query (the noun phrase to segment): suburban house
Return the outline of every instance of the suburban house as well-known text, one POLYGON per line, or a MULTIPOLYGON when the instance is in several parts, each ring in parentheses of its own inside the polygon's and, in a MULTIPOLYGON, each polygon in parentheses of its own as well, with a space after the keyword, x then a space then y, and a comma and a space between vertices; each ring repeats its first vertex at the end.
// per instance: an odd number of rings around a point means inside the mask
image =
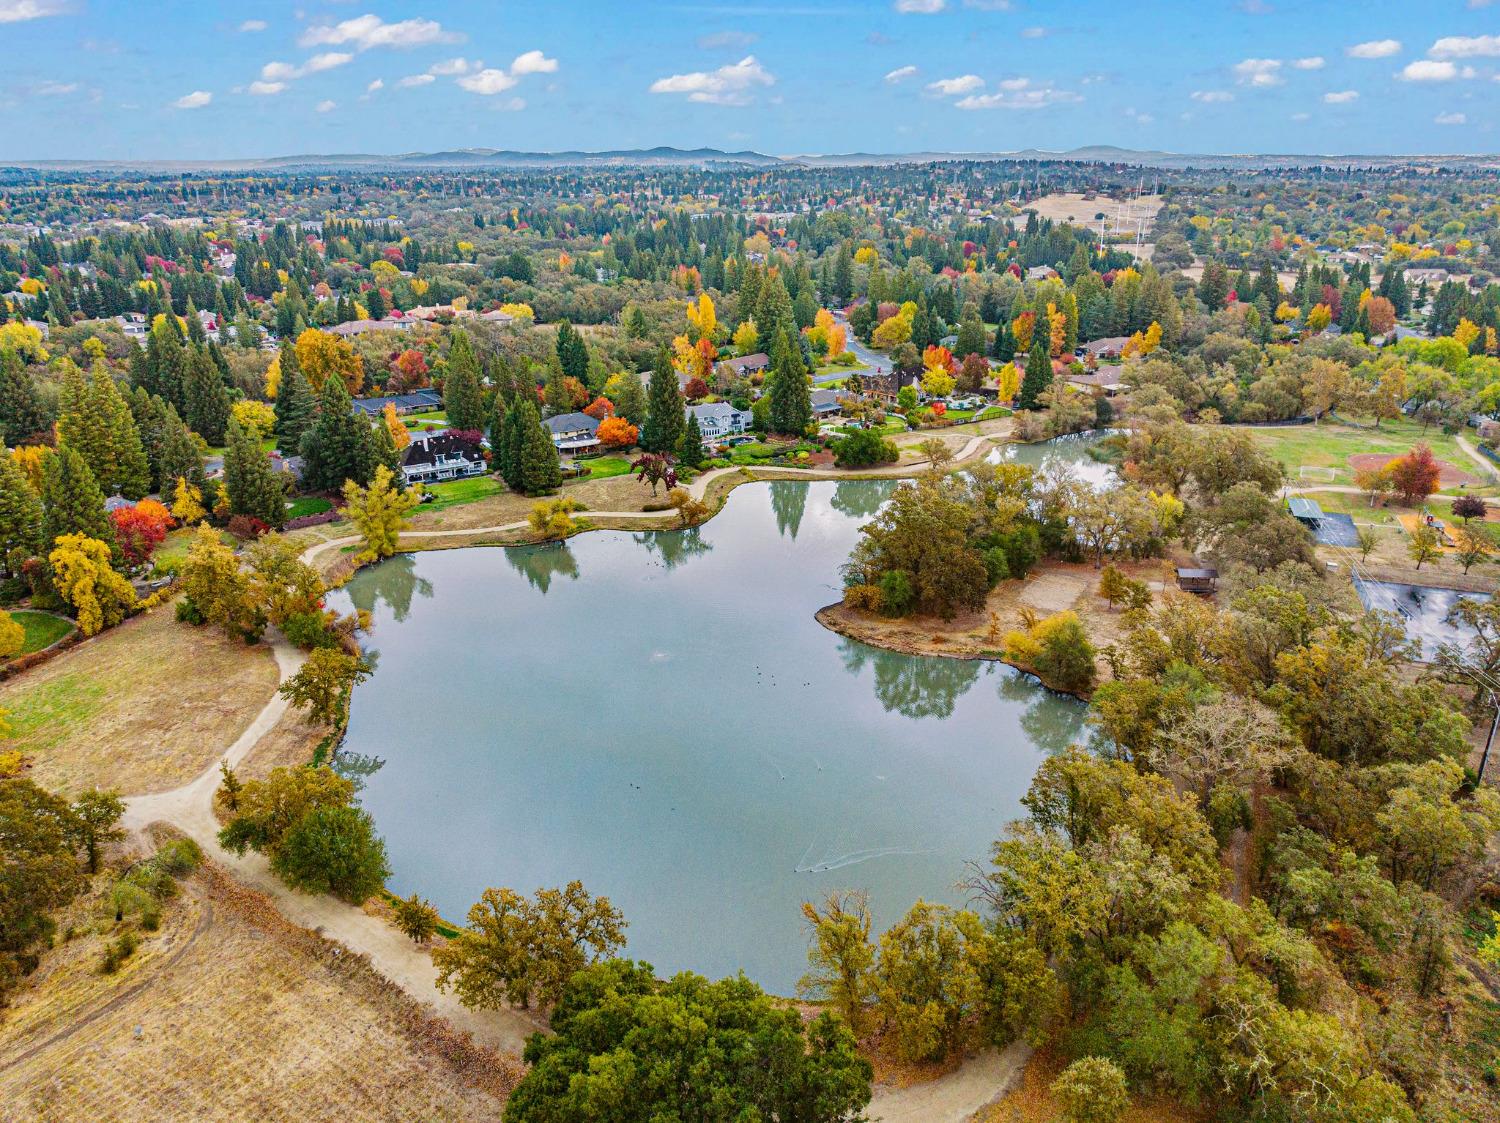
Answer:
POLYGON ((599 423, 595 418, 580 412, 572 412, 545 419, 543 423, 560 454, 571 456, 598 452, 601 446, 597 434, 599 423))
POLYGON ((824 388, 812 390, 810 394, 811 408, 815 418, 821 420, 836 416, 841 413, 843 408, 839 391, 833 389, 824 388))
POLYGON ((1120 358, 1126 345, 1129 341, 1128 337, 1120 336, 1118 337, 1107 337, 1082 344, 1079 349, 1080 357, 1085 357, 1096 361, 1120 358))
POLYGON ((903 386, 910 385, 916 388, 920 397, 921 391, 920 376, 913 374, 903 377, 898 371, 880 372, 862 375, 862 385, 865 393, 884 402, 894 402, 903 386))
POLYGON ((1049 266, 1041 265, 1031 267, 1026 270, 1026 278, 1029 280, 1038 281, 1054 279, 1060 276, 1057 270, 1049 266))
POLYGON ((410 317, 402 316, 398 318, 354 320, 332 326, 326 329, 329 333, 346 338, 357 336, 373 331, 380 330, 407 331, 416 323, 422 322, 410 317))
POLYGON ((1106 397, 1113 397, 1124 389, 1121 379, 1123 367, 1119 365, 1099 366, 1096 370, 1077 375, 1071 373, 1065 376, 1066 382, 1078 388, 1093 391, 1102 391, 1106 397))
POLYGON ((764 353, 753 354, 724 360, 720 365, 727 368, 733 377, 747 377, 752 374, 763 372, 769 369, 770 363, 768 356, 764 353))
POLYGON ((353 403, 354 412, 369 416, 377 416, 383 412, 387 404, 393 405, 396 414, 400 415, 435 410, 443 408, 443 398, 434 390, 421 390, 406 394, 383 396, 355 399, 353 403))
POLYGON ((411 442, 402 452, 402 469, 408 484, 426 483, 477 476, 485 473, 486 465, 480 450, 474 443, 456 438, 450 429, 435 433, 413 434, 411 442))
POLYGON ((685 407, 685 415, 696 417, 705 444, 715 443, 729 436, 746 432, 752 425, 752 412, 747 410, 738 410, 728 403, 718 402, 685 407))

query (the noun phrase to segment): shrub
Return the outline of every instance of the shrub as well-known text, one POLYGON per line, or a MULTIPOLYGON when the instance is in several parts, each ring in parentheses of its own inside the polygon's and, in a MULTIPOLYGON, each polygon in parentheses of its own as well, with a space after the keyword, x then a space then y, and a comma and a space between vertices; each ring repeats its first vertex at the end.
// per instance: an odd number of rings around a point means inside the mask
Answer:
POLYGON ((992 588, 1010 576, 1010 567, 1008 555, 1003 547, 995 546, 983 551, 984 562, 990 585, 992 588))
POLYGON ((317 808, 304 814, 287 833, 271 858, 272 869, 289 885, 304 892, 330 893, 353 904, 360 904, 380 889, 390 872, 383 842, 376 836, 370 816, 359 808, 343 806, 317 808))
POLYGON ((880 576, 879 588, 886 614, 895 617, 905 616, 911 612, 915 606, 917 597, 909 574, 904 570, 888 570, 880 576))
POLYGON ((1091 689, 1096 680, 1095 651, 1075 613, 1065 610, 1032 624, 1024 631, 1019 630, 1008 633, 1004 641, 1005 656, 1008 661, 1034 672, 1048 685, 1059 690, 1079 692, 1091 689))
POLYGON ((183 596, 176 602, 175 615, 178 622, 189 624, 193 626, 202 626, 207 620, 189 596, 183 596))
POLYGON ((392 906, 396 927, 419 945, 430 939, 436 931, 439 917, 437 911, 430 902, 419 897, 414 891, 409 898, 395 900, 392 906))
POLYGON ((846 607, 855 610, 881 614, 885 609, 884 593, 879 586, 870 584, 857 584, 846 587, 843 602, 846 607))
POLYGON ((1051 1086, 1052 1095, 1059 1101, 1066 1123, 1118 1123, 1129 1106, 1129 1096, 1125 1075, 1112 1061, 1101 1057, 1085 1057, 1069 1065, 1051 1086))
POLYGON ((894 443, 881 437, 872 430, 861 430, 832 443, 836 466, 843 468, 856 468, 895 462, 899 457, 899 451, 894 443))
POLYGON ((123 961, 129 958, 139 946, 138 937, 132 932, 127 931, 107 945, 100 969, 103 974, 109 975, 115 973, 123 961))
POLYGON ((267 523, 260 519, 253 516, 236 515, 229 519, 227 526, 229 533, 242 542, 260 538, 271 529, 267 523))
POLYGON ((330 648, 338 646, 338 638, 328 628, 324 617, 320 612, 295 614, 287 618, 282 625, 282 631, 286 639, 297 647, 309 650, 320 648, 330 648))

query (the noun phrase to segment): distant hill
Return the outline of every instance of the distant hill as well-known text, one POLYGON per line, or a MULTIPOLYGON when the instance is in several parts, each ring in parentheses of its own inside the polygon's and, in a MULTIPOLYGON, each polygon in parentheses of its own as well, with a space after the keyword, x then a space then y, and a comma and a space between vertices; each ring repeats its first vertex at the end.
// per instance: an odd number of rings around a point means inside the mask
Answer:
POLYGON ((1331 166, 1377 167, 1400 166, 1473 166, 1500 167, 1500 157, 1489 155, 1186 154, 1099 145, 1060 151, 1028 149, 1018 151, 958 153, 930 151, 886 154, 860 152, 774 156, 754 151, 725 151, 713 148, 682 149, 666 146, 644 149, 541 152, 479 148, 391 154, 356 153, 304 154, 268 158, 213 161, 0 161, 2 166, 62 170, 138 170, 170 173, 213 170, 262 171, 410 167, 432 168, 705 167, 837 167, 902 165, 962 161, 1038 161, 1083 162, 1165 169, 1209 168, 1244 169, 1331 166))

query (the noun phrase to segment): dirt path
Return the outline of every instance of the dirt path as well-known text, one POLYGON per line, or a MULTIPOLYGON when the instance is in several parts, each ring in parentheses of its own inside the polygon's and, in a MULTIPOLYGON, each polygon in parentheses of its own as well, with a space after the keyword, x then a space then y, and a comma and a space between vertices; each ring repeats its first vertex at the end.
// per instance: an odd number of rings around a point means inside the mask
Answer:
POLYGON ((934 1081, 902 1088, 877 1088, 868 1110, 871 1123, 961 1123, 1008 1092, 1020 1077, 1033 1050, 1020 1041, 1001 1050, 987 1050, 966 1061, 959 1069, 934 1081))
POLYGON ((1500 469, 1495 464, 1480 453, 1461 435, 1455 435, 1455 440, 1457 444, 1471 460, 1481 468, 1485 478, 1491 482, 1500 481, 1500 469))

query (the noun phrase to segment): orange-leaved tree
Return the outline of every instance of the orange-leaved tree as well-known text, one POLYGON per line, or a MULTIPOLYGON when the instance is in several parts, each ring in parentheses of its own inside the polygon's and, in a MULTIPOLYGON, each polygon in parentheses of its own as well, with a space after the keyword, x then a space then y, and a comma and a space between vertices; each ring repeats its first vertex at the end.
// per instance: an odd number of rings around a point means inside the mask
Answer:
POLYGON ((602 445, 612 448, 626 448, 635 444, 638 438, 638 428, 623 417, 606 417, 598 426, 597 435, 602 445))

